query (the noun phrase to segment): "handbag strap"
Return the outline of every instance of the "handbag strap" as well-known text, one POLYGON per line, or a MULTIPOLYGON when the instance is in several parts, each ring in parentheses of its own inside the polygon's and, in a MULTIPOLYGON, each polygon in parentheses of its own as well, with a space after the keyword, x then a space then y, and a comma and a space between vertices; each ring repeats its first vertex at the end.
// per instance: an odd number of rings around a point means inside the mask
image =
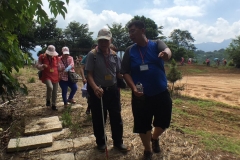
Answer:
POLYGON ((63 65, 64 63, 65 68, 67 68, 67 66, 64 62, 62 58, 61 58, 63 65))

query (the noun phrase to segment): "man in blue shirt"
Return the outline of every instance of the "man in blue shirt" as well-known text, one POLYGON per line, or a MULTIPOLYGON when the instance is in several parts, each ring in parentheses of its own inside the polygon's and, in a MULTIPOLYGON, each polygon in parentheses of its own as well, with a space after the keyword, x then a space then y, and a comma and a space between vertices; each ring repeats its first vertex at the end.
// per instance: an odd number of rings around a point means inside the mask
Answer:
POLYGON ((159 140, 159 136, 163 133, 165 129, 169 127, 171 119, 172 105, 172 101, 169 93, 167 89, 167 79, 165 74, 164 65, 164 61, 171 59, 171 52, 165 43, 160 40, 149 40, 145 35, 145 26, 143 22, 139 21, 132 21, 128 26, 130 38, 135 43, 127 48, 124 55, 122 62, 122 66, 121 71, 124 76, 124 78, 128 85, 132 90, 132 108, 134 119, 134 132, 139 134, 145 149, 144 150, 144 160, 152 160, 152 150, 156 153, 160 152, 159 140), (139 91, 135 85, 141 82, 144 91, 139 91), (154 127, 153 133, 151 133, 152 129, 152 123, 154 127), (152 141, 152 149, 150 144, 152 141))

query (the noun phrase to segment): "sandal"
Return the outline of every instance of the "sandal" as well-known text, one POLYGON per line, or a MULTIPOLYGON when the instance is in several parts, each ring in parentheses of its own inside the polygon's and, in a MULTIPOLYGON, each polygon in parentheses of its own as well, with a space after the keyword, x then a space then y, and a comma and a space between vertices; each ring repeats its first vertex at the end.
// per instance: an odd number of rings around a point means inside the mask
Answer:
POLYGON ((68 99, 68 102, 74 104, 77 102, 72 99, 68 99))

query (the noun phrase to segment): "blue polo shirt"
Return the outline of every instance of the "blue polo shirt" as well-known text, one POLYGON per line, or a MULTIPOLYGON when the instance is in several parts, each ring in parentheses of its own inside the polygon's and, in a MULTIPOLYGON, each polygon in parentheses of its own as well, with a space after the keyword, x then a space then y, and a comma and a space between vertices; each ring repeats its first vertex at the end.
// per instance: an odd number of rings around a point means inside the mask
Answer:
POLYGON ((133 44, 132 46, 128 47, 125 53, 122 61, 121 72, 124 74, 130 74, 132 78, 134 83, 137 84, 138 82, 142 83, 143 87, 143 91, 145 95, 149 96, 153 96, 158 94, 166 90, 167 88, 167 79, 165 73, 164 65, 164 61, 160 58, 157 55, 167 47, 165 43, 159 40, 155 41, 149 40, 147 46, 143 47, 136 45, 138 44, 133 44), (140 71, 140 67, 143 63, 144 61, 144 65, 148 65, 148 70, 140 71))

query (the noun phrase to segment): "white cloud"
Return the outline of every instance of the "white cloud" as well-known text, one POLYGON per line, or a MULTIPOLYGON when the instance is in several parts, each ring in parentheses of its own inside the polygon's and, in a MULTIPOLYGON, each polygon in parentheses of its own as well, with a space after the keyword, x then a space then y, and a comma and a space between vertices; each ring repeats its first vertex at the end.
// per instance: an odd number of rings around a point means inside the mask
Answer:
MULTIPOLYGON (((66 6, 68 12, 64 20, 61 15, 56 18, 58 21, 57 27, 64 28, 71 22, 74 21, 78 22, 82 24, 88 24, 89 30, 90 31, 94 32, 93 38, 95 38, 97 33, 101 28, 106 27, 106 23, 110 25, 114 22, 118 23, 122 23, 124 25, 133 17, 132 15, 123 13, 119 14, 113 11, 109 10, 103 10, 101 13, 97 14, 92 11, 88 9, 88 4, 86 0, 71 0, 68 6, 66 6)), ((47 4, 47 0, 45 0, 44 4, 47 4)), ((96 2, 96 0, 92 0, 91 2, 96 2)), ((48 14, 50 15, 50 11, 48 14)))
POLYGON ((153 4, 156 5, 160 5, 167 2, 167 0, 153 0, 153 4))
MULTIPOLYGON (((169 36, 171 32, 175 29, 188 30, 197 42, 194 43, 209 42, 219 42, 225 39, 233 38, 237 35, 240 35, 240 21, 235 22, 231 23, 227 20, 220 17, 210 24, 202 23, 197 19, 201 17, 206 16, 205 6, 211 3, 215 3, 217 0, 174 0, 174 6, 166 8, 146 8, 139 10, 132 10, 134 13, 134 15, 143 15, 154 20, 156 24, 160 26, 164 26, 163 32, 165 36, 169 36)), ((68 12, 66 16, 65 20, 60 16, 57 17, 58 22, 57 26, 61 28, 65 28, 71 21, 76 21, 82 24, 88 24, 90 31, 94 32, 93 38, 96 38, 97 31, 106 26, 106 23, 110 25, 114 22, 121 23, 124 25, 134 16, 127 13, 118 13, 112 10, 103 10, 99 13, 94 12, 94 10, 90 10, 91 3, 101 3, 97 0, 70 0, 69 4, 67 7, 68 12)), ((162 6, 161 3, 166 2, 165 0, 153 0, 152 2, 156 5, 162 6)), ((45 10, 50 15, 48 8, 48 0, 43 0, 45 10)))
POLYGON ((199 6, 206 6, 210 4, 210 3, 214 3, 218 1, 219 0, 174 0, 173 3, 178 6, 194 6, 192 5, 199 6))

